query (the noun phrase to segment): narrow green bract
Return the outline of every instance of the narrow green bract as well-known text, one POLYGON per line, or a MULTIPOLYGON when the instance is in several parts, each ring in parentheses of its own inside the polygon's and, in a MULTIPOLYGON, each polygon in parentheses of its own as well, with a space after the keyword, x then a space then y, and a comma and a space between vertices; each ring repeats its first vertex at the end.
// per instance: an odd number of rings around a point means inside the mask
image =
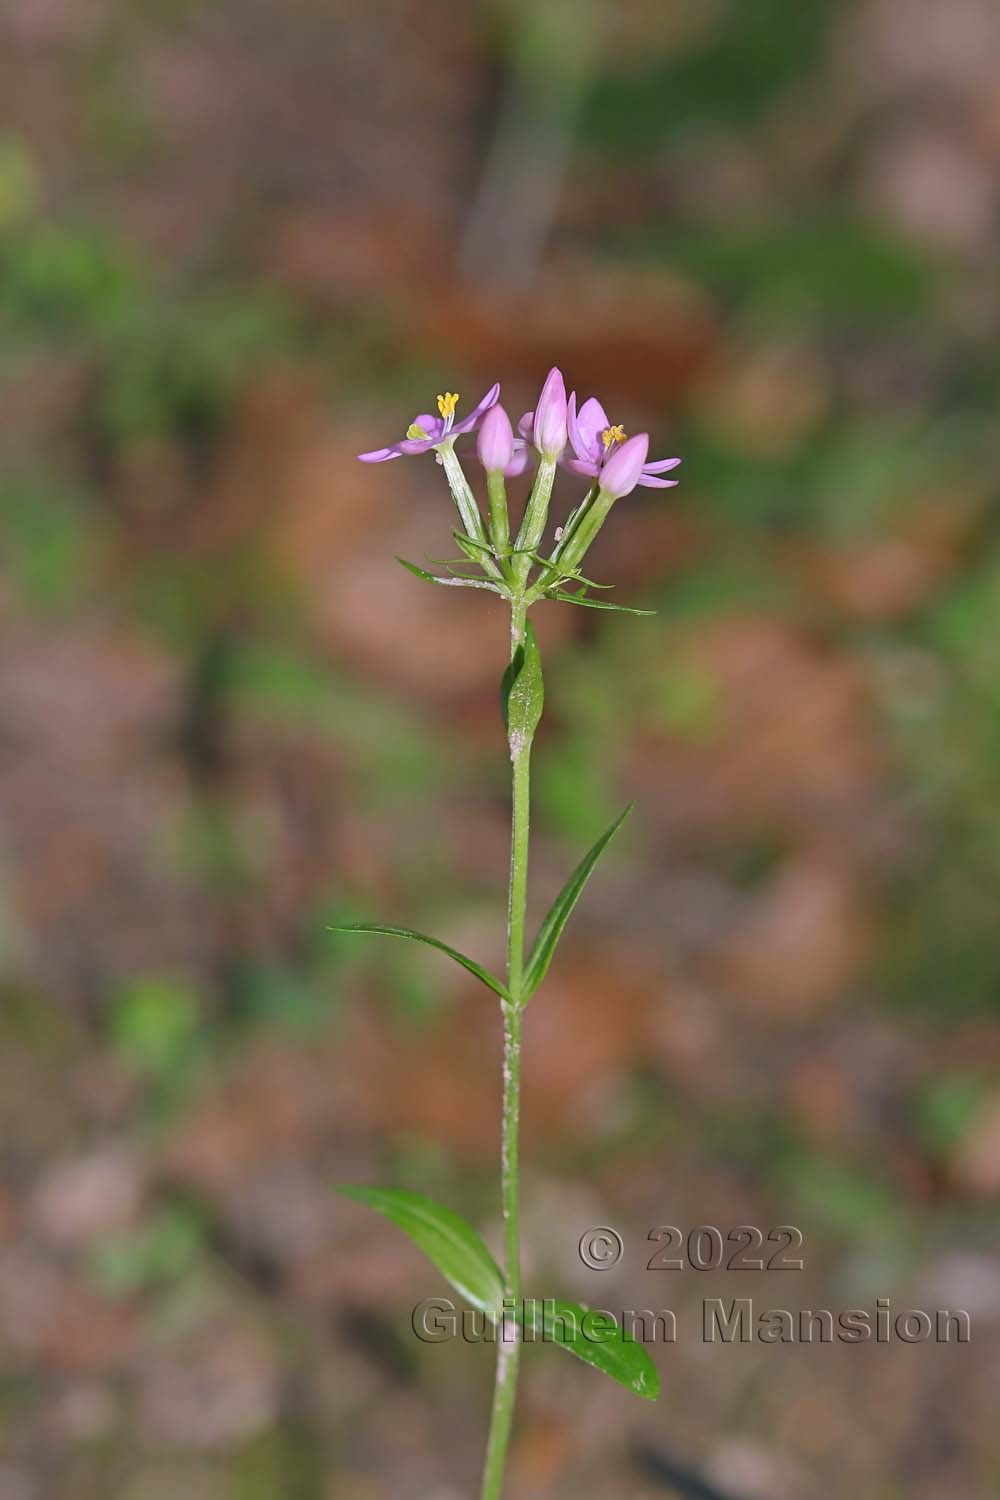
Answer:
POLYGON ((564 602, 594 609, 616 612, 637 616, 653 616, 655 611, 619 605, 606 601, 590 599, 579 594, 575 595, 556 589, 552 592, 551 597, 564 602))
POLYGON ((397 555, 396 560, 402 567, 415 576, 431 583, 453 587, 468 587, 497 593, 499 588, 485 579, 456 577, 442 578, 397 555))

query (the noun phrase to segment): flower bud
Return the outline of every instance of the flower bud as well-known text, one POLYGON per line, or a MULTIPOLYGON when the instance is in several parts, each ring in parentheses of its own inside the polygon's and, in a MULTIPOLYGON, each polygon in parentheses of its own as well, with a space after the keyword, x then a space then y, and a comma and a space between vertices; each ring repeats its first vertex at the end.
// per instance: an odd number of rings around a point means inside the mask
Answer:
POLYGON ((558 368, 553 367, 546 378, 535 409, 533 429, 533 440, 535 446, 546 459, 553 460, 561 455, 567 444, 567 400, 564 379, 558 368))
POLYGON ((505 409, 497 403, 484 416, 477 435, 477 453, 480 461, 487 472, 504 471, 512 461, 514 453, 514 442, 512 426, 505 409))
POLYGON ((601 469, 598 480, 600 490, 614 499, 620 498, 631 492, 636 486, 642 473, 648 453, 649 434, 639 433, 628 439, 614 452, 601 469))

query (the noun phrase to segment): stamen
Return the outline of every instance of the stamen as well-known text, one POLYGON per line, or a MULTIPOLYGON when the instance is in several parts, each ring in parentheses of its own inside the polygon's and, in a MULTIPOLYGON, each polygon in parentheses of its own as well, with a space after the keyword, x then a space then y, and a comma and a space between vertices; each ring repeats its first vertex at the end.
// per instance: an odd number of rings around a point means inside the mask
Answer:
POLYGON ((439 412, 442 418, 446 420, 454 417, 459 398, 459 393, 447 393, 437 395, 437 401, 439 412))
POLYGON ((406 435, 407 439, 414 440, 426 441, 430 435, 416 423, 411 423, 407 430, 406 435))
POLYGON ((615 424, 606 429, 601 435, 603 445, 605 449, 610 449, 613 445, 623 443, 626 439, 627 435, 623 427, 619 424, 615 424))

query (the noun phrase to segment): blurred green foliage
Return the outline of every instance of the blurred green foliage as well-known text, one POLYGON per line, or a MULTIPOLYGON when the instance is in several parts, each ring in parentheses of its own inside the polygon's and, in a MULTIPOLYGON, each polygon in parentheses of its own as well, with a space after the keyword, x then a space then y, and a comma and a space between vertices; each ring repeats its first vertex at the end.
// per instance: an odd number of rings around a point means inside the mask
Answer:
POLYGON ((69 487, 65 479, 53 479, 38 473, 31 475, 0 475, 0 521, 8 570, 23 607, 44 614, 63 611, 81 603, 96 582, 100 560, 102 527, 91 497, 69 487))
POLYGON ((202 1056, 205 1043, 201 1019, 201 1007, 194 991, 182 982, 164 977, 145 976, 125 985, 113 1004, 109 1025, 111 1044, 123 1058, 163 1091, 172 1090, 178 1081, 186 1077, 202 1056))
POLYGON ((614 153, 629 154, 656 150, 662 142, 701 129, 751 127, 784 90, 801 86, 822 60, 835 0, 801 0, 791 9, 780 0, 727 0, 711 14, 704 36, 668 58, 653 57, 640 69, 608 73, 597 81, 583 125, 584 137, 614 153))
POLYGON ((942 283, 942 269, 902 238, 853 220, 850 216, 829 212, 827 218, 801 214, 789 221, 756 226, 724 225, 707 228, 692 225, 634 231, 609 241, 618 259, 663 265, 664 260, 687 273, 713 293, 734 317, 769 330, 806 329, 812 335, 842 332, 863 321, 866 328, 898 325, 934 313, 934 298, 942 283))
POLYGON ((106 1235, 91 1252, 89 1267, 91 1277, 103 1294, 109 1297, 127 1297, 152 1290, 185 1276, 192 1268, 204 1247, 204 1225, 194 1210, 178 1205, 164 1206, 135 1229, 106 1235))

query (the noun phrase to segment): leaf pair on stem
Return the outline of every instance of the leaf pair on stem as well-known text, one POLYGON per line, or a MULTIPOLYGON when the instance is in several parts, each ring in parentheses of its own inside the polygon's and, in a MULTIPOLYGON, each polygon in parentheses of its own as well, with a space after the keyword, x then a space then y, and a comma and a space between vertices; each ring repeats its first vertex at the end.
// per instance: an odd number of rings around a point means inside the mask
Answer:
POLYGON ((332 926, 330 930, 345 933, 364 933, 393 936, 421 943, 444 953, 464 968, 507 1003, 524 1005, 545 977, 565 926, 597 862, 632 810, 631 802, 615 821, 600 837, 580 862, 562 888, 541 924, 527 959, 521 993, 516 999, 511 995, 503 981, 475 960, 439 939, 402 926, 379 923, 355 923, 332 926))
POLYGON ((658 1371, 649 1356, 608 1313, 598 1339, 587 1333, 586 1307, 557 1299, 527 1299, 520 1309, 505 1308, 503 1276, 485 1243, 472 1227, 453 1211, 419 1194, 407 1190, 348 1186, 338 1189, 340 1194, 377 1210, 404 1231, 461 1296, 496 1322, 499 1338, 504 1336, 508 1316, 512 1314, 518 1323, 516 1336, 525 1341, 552 1342, 611 1376, 639 1396, 654 1401, 659 1393, 658 1371))
MULTIPOLYGON (((499 1268, 478 1233, 453 1211, 418 1194, 404 1190, 353 1186, 338 1189, 344 1196, 363 1202, 395 1223, 418 1245, 447 1280, 472 1306, 498 1319, 503 1316, 504 1280, 499 1268)), ((596 864, 632 809, 631 803, 587 852, 562 888, 540 926, 528 958, 518 997, 512 996, 504 982, 476 961, 441 940, 405 927, 378 923, 359 923, 333 927, 333 931, 387 935, 418 942, 445 953, 509 1005, 523 1007, 544 979, 564 928, 596 864)), ((540 1335, 542 1342, 553 1342, 606 1373, 643 1398, 656 1399, 659 1386, 657 1370, 645 1349, 628 1338, 619 1324, 598 1341, 586 1336, 583 1307, 552 1299, 530 1299, 515 1315, 521 1319, 525 1338, 540 1335)), ((541 686, 529 679, 517 697, 516 688, 532 655, 529 637, 521 664, 515 654, 513 673, 505 695, 507 726, 542 710, 537 698, 541 686)))

